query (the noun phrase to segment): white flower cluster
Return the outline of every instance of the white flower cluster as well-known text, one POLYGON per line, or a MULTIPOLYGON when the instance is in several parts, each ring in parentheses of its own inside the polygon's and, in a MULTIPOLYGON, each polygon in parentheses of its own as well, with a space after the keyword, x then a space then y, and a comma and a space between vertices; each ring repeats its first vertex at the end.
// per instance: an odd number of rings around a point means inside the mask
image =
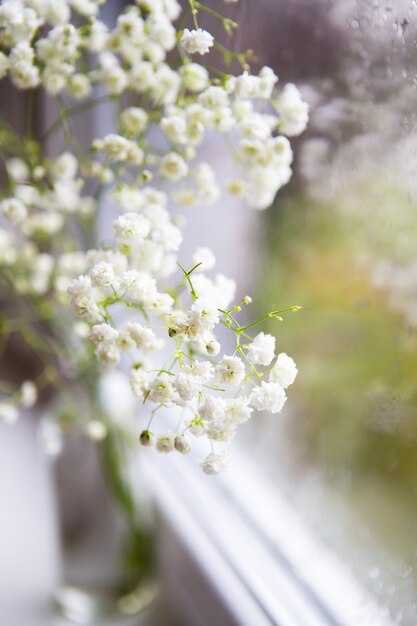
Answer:
MULTIPOLYGON (((91 323, 90 339, 95 346, 99 362, 107 366, 116 366, 126 354, 125 362, 130 364, 130 381, 133 392, 141 401, 150 419, 140 438, 143 445, 155 445, 159 452, 178 451, 183 454, 190 450, 193 437, 206 437, 213 447, 220 444, 221 451, 212 452, 202 463, 205 473, 213 474, 225 466, 229 454, 224 446, 234 438, 237 426, 250 418, 253 410, 280 413, 286 400, 285 389, 294 382, 297 372, 294 361, 283 352, 275 358, 275 337, 261 332, 252 340, 243 344, 241 338, 248 339, 247 329, 239 325, 234 317, 244 304, 249 304, 252 300, 246 296, 238 306, 231 305, 235 290, 235 284, 221 275, 212 280, 199 265, 193 272, 184 272, 183 282, 192 290, 190 304, 181 306, 181 286, 171 294, 159 290, 156 278, 151 269, 143 270, 135 254, 146 242, 153 227, 142 213, 125 213, 115 223, 117 249, 113 251, 90 251, 89 256, 90 268, 88 273, 72 281, 69 287, 72 305, 79 316, 86 317, 91 323), (156 434, 151 424, 157 421, 156 412, 163 407, 175 408, 181 418, 172 431, 156 434), (219 324, 224 324, 237 335, 237 347, 232 355, 223 354, 215 333, 219 324), (111 313, 113 308, 121 305, 138 311, 129 323, 117 324, 111 313), (149 352, 163 351, 170 365, 155 370, 155 358, 148 361, 149 352)), ((206 266, 211 267, 215 257, 209 249, 196 250, 195 259, 206 258, 206 266)))
MULTIPOLYGON (((308 109, 294 84, 277 90, 277 77, 271 68, 263 67, 256 76, 249 73, 245 54, 227 52, 245 71, 237 76, 212 71, 189 55, 205 55, 218 46, 210 33, 199 27, 193 11, 194 29, 179 30, 173 25, 182 12, 177 0, 139 0, 127 6, 110 29, 100 18, 100 9, 106 0, 3 0, 0 9, 0 78, 8 76, 16 88, 32 90, 40 86, 57 101, 58 115, 39 143, 33 136, 6 149, 7 191, 0 201, 0 268, 29 313, 23 339, 46 355, 43 385, 64 374, 71 381, 85 373, 97 377, 97 366, 129 368, 130 386, 150 421, 139 437, 143 445, 155 445, 158 451, 188 453, 194 436, 208 439, 211 452, 202 463, 205 473, 213 474, 225 468, 228 459, 227 444, 233 439, 238 425, 248 420, 254 411, 281 412, 286 399, 286 391, 298 372, 292 359, 283 353, 275 355, 275 338, 261 332, 252 340, 247 331, 268 317, 279 317, 278 310, 244 327, 235 318, 243 306, 252 303, 248 295, 235 306, 235 282, 221 274, 208 275, 215 265, 214 252, 203 246, 195 251, 192 268, 186 271, 177 260, 182 241, 181 220, 169 211, 170 200, 183 206, 212 204, 223 192, 214 170, 199 154, 206 135, 216 133, 227 136, 240 173, 226 185, 228 192, 243 197, 254 208, 265 209, 291 177, 292 150, 288 138, 304 131, 308 118, 308 109), (115 131, 95 139, 87 151, 71 133, 71 116, 106 100, 115 107, 115 131), (104 195, 117 211, 112 225, 113 235, 94 249, 96 209, 104 195), (171 408, 179 423, 168 432, 158 432, 156 412, 163 407, 171 408), (46 158, 49 138, 63 129, 63 146, 54 159, 46 158), (219 325, 226 326, 237 341, 233 354, 219 343, 219 325), (49 329, 38 338, 36 320, 49 329), (59 362, 59 373, 51 374, 52 364, 59 362), (63 105, 72 99, 80 102, 70 106, 63 105)), ((106 437, 108 425, 94 419, 83 428, 94 440, 106 437)), ((14 400, 0 406, 0 418, 11 423, 17 415, 14 400)), ((17 397, 23 404, 31 399, 27 384, 17 397)), ((218 16, 226 30, 236 27, 232 20, 218 16)))
POLYGON ((8 226, 0 229, 0 243, 1 241, 0 263, 14 269, 14 286, 20 294, 45 294, 54 280, 58 289, 65 293, 68 283, 65 277, 74 278, 85 268, 85 256, 82 252, 55 254, 42 251, 46 241, 53 242, 54 238, 68 227, 69 220, 76 216, 82 220, 90 219, 94 213, 96 203, 93 197, 81 194, 84 180, 77 177, 79 164, 73 153, 65 152, 53 161, 43 160, 32 168, 22 159, 14 158, 7 161, 6 165, 9 178, 11 195, 0 201, 0 217, 8 226))
POLYGON ((183 30, 179 43, 185 57, 177 69, 172 69, 166 55, 177 46, 177 34, 173 22, 180 16, 180 7, 176 0, 139 1, 120 15, 114 28, 110 30, 98 17, 101 1, 83 0, 36 1, 30 0, 4 0, 0 10, 0 27, 3 31, 3 47, 0 51, 0 78, 8 74, 18 89, 31 89, 41 84, 52 96, 67 92, 74 99, 84 100, 90 96, 98 83, 104 86, 109 97, 119 97, 126 91, 137 93, 152 102, 152 116, 138 106, 125 109, 120 116, 120 133, 97 139, 92 145, 92 154, 103 154, 103 160, 84 163, 85 171, 106 183, 113 181, 115 164, 139 167, 139 179, 160 176, 174 183, 181 182, 172 193, 174 200, 185 205, 211 203, 218 198, 220 191, 213 171, 206 165, 196 162, 197 150, 208 130, 228 135, 236 145, 233 152, 244 175, 228 182, 227 191, 243 196, 251 206, 262 210, 270 205, 276 193, 291 177, 292 150, 286 136, 296 136, 305 129, 308 119, 308 108, 295 85, 286 85, 280 93, 275 89, 278 78, 270 68, 264 66, 256 77, 245 71, 238 77, 224 76, 224 80, 212 79, 204 65, 191 61, 187 54, 206 54, 214 44, 213 36, 201 28, 183 30), (172 148, 159 158, 147 149, 147 129, 156 122, 172 148), (79 12, 81 25, 77 27, 71 22, 71 11, 79 12))

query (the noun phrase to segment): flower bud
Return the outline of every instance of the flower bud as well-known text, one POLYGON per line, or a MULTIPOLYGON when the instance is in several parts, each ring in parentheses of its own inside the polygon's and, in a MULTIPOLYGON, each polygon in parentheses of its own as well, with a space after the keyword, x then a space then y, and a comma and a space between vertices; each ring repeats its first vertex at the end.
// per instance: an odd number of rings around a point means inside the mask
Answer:
POLYGON ((220 343, 215 340, 211 340, 206 344, 206 348, 207 354, 212 356, 216 356, 219 354, 220 350, 220 343))
POLYGON ((244 305, 248 305, 252 303, 252 299, 249 295, 245 295, 242 300, 242 302, 244 305))
POLYGON ((175 449, 182 454, 188 454, 191 449, 191 444, 189 440, 186 436, 182 435, 176 437, 174 443, 175 449))
POLYGON ((152 432, 148 430, 143 430, 145 431, 142 431, 139 437, 140 444, 146 447, 149 447, 155 444, 155 438, 152 432))

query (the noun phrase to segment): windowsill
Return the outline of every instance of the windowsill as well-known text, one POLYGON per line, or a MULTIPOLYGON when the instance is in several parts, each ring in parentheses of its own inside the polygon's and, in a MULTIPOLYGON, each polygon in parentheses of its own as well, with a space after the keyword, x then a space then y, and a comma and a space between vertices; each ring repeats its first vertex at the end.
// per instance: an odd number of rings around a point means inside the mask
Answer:
POLYGON ((341 562, 309 530, 291 507, 248 459, 235 451, 228 471, 218 478, 206 477, 186 459, 171 455, 165 458, 150 456, 150 482, 164 523, 171 529, 180 545, 184 547, 184 555, 178 547, 174 565, 162 549, 162 568, 169 579, 172 566, 175 582, 172 597, 181 596, 179 588, 183 584, 184 604, 193 604, 194 616, 188 623, 201 626, 213 623, 244 626, 275 624, 282 626, 394 626, 368 591, 359 585, 341 562), (198 571, 199 581, 194 580, 198 571))

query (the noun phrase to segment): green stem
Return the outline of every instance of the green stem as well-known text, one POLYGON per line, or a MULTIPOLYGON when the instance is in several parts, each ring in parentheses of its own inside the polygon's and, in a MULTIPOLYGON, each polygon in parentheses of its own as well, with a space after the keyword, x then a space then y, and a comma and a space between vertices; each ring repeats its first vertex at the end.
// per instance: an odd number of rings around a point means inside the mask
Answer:
POLYGON ((288 308, 277 311, 270 312, 261 318, 250 324, 239 329, 239 332, 243 332, 257 325, 270 318, 274 318, 279 321, 283 321, 281 317, 279 317, 281 313, 298 311, 301 307, 297 306, 293 306, 288 308))
POLYGON ((196 9, 201 10, 205 12, 220 21, 227 32, 230 32, 231 28, 237 28, 238 24, 234 21, 222 15, 216 11, 202 4, 196 0, 194 0, 194 5, 196 9))
POLYGON ((198 12, 196 6, 195 0, 188 0, 189 6, 193 17, 193 21, 195 29, 197 29, 199 28, 197 18, 197 14, 198 12))

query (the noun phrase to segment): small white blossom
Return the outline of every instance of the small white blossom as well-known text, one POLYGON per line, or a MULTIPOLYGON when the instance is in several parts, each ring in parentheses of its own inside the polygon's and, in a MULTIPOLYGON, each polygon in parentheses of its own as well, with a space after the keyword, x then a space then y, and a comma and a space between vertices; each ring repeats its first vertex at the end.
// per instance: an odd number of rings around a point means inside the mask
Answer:
POLYGON ((34 63, 34 51, 27 41, 20 41, 12 50, 9 58, 10 62, 10 75, 13 83, 20 89, 28 89, 37 87, 40 82, 40 75, 38 67, 34 63))
POLYGON ((149 222, 145 216, 137 213, 126 213, 118 217, 113 224, 117 242, 121 250, 130 254, 132 247, 138 246, 149 233, 150 231, 150 227, 149 222))
POLYGON ((6 198, 0 202, 0 214, 1 214, 14 225, 18 225, 25 221, 27 214, 27 209, 23 202, 16 198, 6 198))
POLYGON ((13 181, 21 183, 27 181, 30 175, 29 169, 26 163, 22 159, 16 158, 12 158, 7 160, 6 164, 7 174, 11 177, 13 181))
POLYGON ((162 372, 153 380, 149 387, 149 399, 156 404, 168 404, 178 399, 178 395, 173 386, 174 377, 164 372, 162 372))
POLYGON ((123 132, 134 135, 142 133, 145 129, 147 125, 148 117, 146 112, 144 109, 137 107, 131 107, 124 109, 120 116, 120 122, 123 132))
POLYGON ((94 319, 98 317, 98 307, 95 301, 91 280, 89 276, 81 276, 70 282, 67 290, 71 297, 71 304, 74 308, 77 314, 77 315, 90 317, 94 319))
POLYGON ((26 381, 21 385, 20 392, 20 403, 25 407, 29 408, 33 406, 36 402, 38 395, 36 384, 31 381, 26 381))
POLYGON ((205 67, 195 63, 188 63, 180 68, 180 73, 183 84, 188 91, 196 92, 200 92, 207 88, 209 83, 209 74, 205 67))
POLYGON ((175 448, 175 435, 171 433, 167 433, 159 436, 156 441, 156 448, 158 452, 165 453, 172 452, 175 448))
POLYGON ((178 144, 186 143, 187 139, 187 124, 185 118, 178 115, 172 115, 161 119, 160 126, 161 129, 172 143, 180 143, 178 144))
POLYGON ((216 307, 220 309, 227 309, 230 304, 234 300, 236 289, 236 285, 235 281, 221 274, 217 274, 214 279, 211 279, 202 273, 193 274, 193 283, 194 289, 198 296, 203 298, 207 301, 210 302, 212 307, 216 307))
POLYGON ((263 381, 260 386, 255 387, 250 394, 249 399, 250 404, 256 409, 260 411, 267 411, 271 413, 280 413, 286 401, 286 395, 282 386, 276 383, 268 382, 263 381))
POLYGON ((143 399, 149 388, 150 379, 150 375, 141 368, 132 368, 130 375, 130 383, 133 393, 138 397, 143 399))
POLYGON ((155 335, 151 328, 147 328, 138 323, 130 323, 126 326, 126 330, 132 340, 138 349, 144 352, 147 352, 162 348, 163 342, 155 336, 155 335))
POLYGON ((273 383, 277 383, 285 389, 289 386, 293 384, 297 375, 298 371, 294 360, 285 353, 280 353, 277 358, 275 363, 270 371, 269 380, 273 383))
POLYGON ((74 98, 78 100, 82 100, 91 94, 93 90, 92 86, 89 79, 86 75, 82 74, 75 74, 70 76, 67 82, 67 89, 69 94, 74 98))
POLYGON ((210 339, 205 345, 206 353, 211 356, 216 356, 219 354, 221 347, 219 342, 213 339, 210 339))
POLYGON ((94 286, 103 286, 110 285, 114 279, 114 270, 113 266, 109 263, 105 261, 102 261, 95 266, 94 266, 90 272, 91 281, 94 286))
POLYGON ((52 164, 49 173, 53 180, 69 180, 73 179, 76 175, 78 168, 78 162, 76 157, 71 153, 65 152, 55 159, 52 164))
POLYGON ((147 272, 140 272, 136 270, 128 270, 120 275, 120 287, 125 290, 128 296, 132 299, 142 303, 149 302, 155 297, 157 292, 155 279, 147 272))
POLYGON ((162 160, 160 170, 161 174, 166 178, 172 181, 177 181, 185 177, 188 173, 188 166, 184 159, 179 155, 173 152, 171 152, 165 156, 162 160))
POLYGON ((204 298, 198 298, 192 305, 188 315, 186 333, 189 338, 198 338, 206 331, 211 330, 219 321, 219 312, 217 307, 204 298))
POLYGON ((215 475, 225 470, 230 462, 230 454, 227 452, 223 452, 219 454, 213 453, 209 454, 206 458, 201 461, 201 466, 204 472, 208 475, 215 475))
POLYGON ((249 406, 249 402, 248 398, 244 397, 238 397, 240 398, 227 399, 225 405, 225 416, 226 420, 232 424, 237 425, 246 422, 250 418, 253 411, 252 407, 249 406))
POLYGON ((209 381, 213 374, 213 365, 208 361, 195 361, 192 365, 184 367, 186 368, 184 369, 194 376, 201 378, 205 382, 209 381))
POLYGON ((217 367, 217 371, 220 383, 224 383, 230 385, 238 385, 242 383, 245 373, 245 367, 243 362, 238 356, 224 356, 218 364, 217 367))
POLYGON ((90 335, 90 338, 93 343, 98 346, 99 344, 106 343, 115 343, 118 338, 118 331, 108 324, 103 322, 102 324, 98 324, 92 327, 90 335))
POLYGON ((272 69, 268 66, 264 66, 259 73, 259 77, 258 96, 263 99, 268 100, 271 98, 274 87, 278 80, 278 78, 272 69))
POLYGON ((198 416, 190 421, 186 425, 187 427, 187 431, 197 438, 202 437, 205 433, 205 424, 203 420, 201 420, 198 416))
POLYGON ((252 364, 267 366, 272 362, 275 354, 275 339, 272 335, 261 332, 255 338, 248 346, 247 353, 248 357, 252 364))
POLYGON ((189 402, 193 400, 198 394, 201 389, 202 383, 200 378, 189 374, 181 373, 175 376, 173 384, 176 391, 181 399, 185 402, 189 402))
POLYGON ((307 125, 309 117, 308 110, 308 104, 302 100, 301 94, 296 86, 292 84, 287 84, 277 99, 274 103, 274 107, 279 115, 279 129, 284 135, 291 136, 297 136, 303 132, 307 125))
POLYGON ((180 435, 175 437, 174 444, 175 449, 182 454, 186 454, 190 452, 191 448, 191 443, 188 437, 184 435, 180 435))
POLYGON ((220 111, 229 104, 229 98, 227 92, 222 88, 218 86, 209 86, 204 92, 199 95, 198 100, 201 105, 206 108, 210 110, 216 111, 220 111))
POLYGON ((224 398, 213 395, 208 395, 204 400, 199 406, 199 414, 204 420, 209 421, 215 420, 217 421, 223 419, 225 414, 225 403, 224 398))
POLYGON ((197 53, 203 55, 209 52, 209 49, 213 46, 214 40, 213 36, 205 30, 200 28, 193 30, 185 29, 180 40, 181 44, 188 53, 192 54, 197 53))
POLYGON ((103 365, 114 366, 118 364, 120 360, 120 352, 117 346, 113 344, 109 343, 103 343, 98 345, 95 353, 99 362, 103 364, 103 365))

